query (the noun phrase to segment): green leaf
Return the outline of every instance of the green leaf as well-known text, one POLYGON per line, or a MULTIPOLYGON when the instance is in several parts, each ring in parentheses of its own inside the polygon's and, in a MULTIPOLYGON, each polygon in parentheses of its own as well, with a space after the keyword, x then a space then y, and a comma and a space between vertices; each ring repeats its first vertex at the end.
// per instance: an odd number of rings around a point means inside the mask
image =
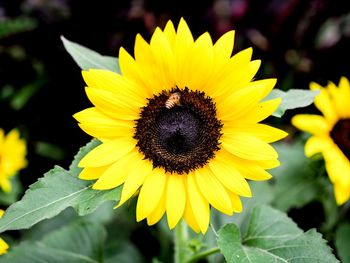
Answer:
POLYGON ((304 90, 296 89, 291 89, 286 92, 282 91, 278 89, 273 89, 271 92, 264 100, 268 100, 276 98, 282 98, 282 102, 278 108, 272 115, 278 117, 282 117, 284 114, 286 110, 301 108, 308 106, 312 104, 316 96, 317 94, 318 96, 319 91, 304 90))
POLYGON ((85 70, 92 69, 103 69, 112 71, 120 74, 119 64, 118 63, 118 59, 114 57, 107 56, 103 56, 96 52, 83 46, 68 40, 65 37, 61 36, 61 39, 66 50, 72 57, 77 64, 78 64, 80 68, 85 70))
POLYGON ((335 236, 335 244, 339 257, 342 261, 344 263, 350 263, 350 252, 349 248, 350 242, 350 223, 343 223, 337 228, 335 236))
POLYGON ((0 262, 9 262, 14 263, 29 262, 33 263, 40 262, 51 262, 88 263, 95 263, 102 262, 102 250, 106 237, 106 230, 100 225, 89 222, 79 222, 55 231, 48 235, 40 241, 36 242, 23 242, 11 249, 10 252, 0 258, 0 262))
POLYGON ((248 262, 255 263, 273 263, 277 262, 294 263, 315 263, 326 262, 328 263, 339 262, 331 252, 331 248, 327 246, 326 241, 322 239, 321 235, 314 230, 311 230, 305 233, 289 218, 285 214, 266 205, 262 205, 254 208, 249 222, 249 226, 247 232, 242 240, 238 227, 233 224, 225 225, 219 232, 218 245, 227 262, 230 263, 244 263, 248 262))
POLYGON ((42 242, 45 245, 49 247, 62 250, 84 255, 99 261, 102 255, 102 245, 107 235, 105 229, 101 225, 95 224, 91 222, 78 222, 54 232, 43 239, 42 242))
MULTIPOLYGON (((287 211, 293 208, 299 208, 312 201, 315 200, 318 194, 320 187, 317 180, 316 181, 317 171, 312 166, 312 160, 307 158, 304 153, 304 143, 300 142, 288 143, 276 143, 274 146, 278 152, 281 165, 277 168, 270 171, 273 176, 273 182, 272 191, 274 196, 273 205, 280 210, 287 211)), ((319 165, 315 168, 319 169, 319 165)))
POLYGON ((112 222, 116 218, 120 219, 120 210, 113 210, 113 202, 106 202, 98 207, 94 212, 83 217, 80 217, 73 208, 66 209, 58 215, 50 219, 44 220, 27 230, 21 232, 21 240, 31 240, 36 241, 40 240, 47 235, 53 231, 57 229, 68 225, 72 223, 77 221, 92 222, 96 224, 108 224, 112 222))
MULTIPOLYGON (((211 214, 210 218, 212 226, 216 229, 218 229, 226 224, 233 223, 238 227, 241 232, 245 232, 248 226, 249 219, 253 208, 258 205, 263 204, 270 204, 274 198, 273 194, 272 187, 267 181, 262 182, 250 181, 249 184, 254 197, 250 198, 241 197, 243 208, 242 213, 235 213, 231 216, 226 215, 220 212, 215 209, 211 209, 211 214)), ((206 247, 212 247, 216 246, 217 242, 217 238, 213 231, 207 231, 203 238, 198 240, 199 235, 194 235, 194 239, 199 241, 201 245, 205 244, 206 247)), ((220 255, 216 255, 208 258, 207 259, 209 263, 219 262, 220 255)))
POLYGON ((72 170, 77 173, 73 175, 69 172, 62 168, 57 166, 46 174, 35 183, 29 187, 22 199, 9 207, 4 215, 0 220, 0 233, 8 230, 25 229, 45 219, 55 216, 68 207, 73 207, 81 216, 91 213, 103 203, 110 200, 117 201, 120 199, 121 187, 115 188, 110 190, 100 191, 91 189, 92 183, 91 181, 80 180, 77 176, 79 171, 74 165, 80 158, 95 146, 97 142, 93 141, 84 148, 81 149, 71 167, 72 170))

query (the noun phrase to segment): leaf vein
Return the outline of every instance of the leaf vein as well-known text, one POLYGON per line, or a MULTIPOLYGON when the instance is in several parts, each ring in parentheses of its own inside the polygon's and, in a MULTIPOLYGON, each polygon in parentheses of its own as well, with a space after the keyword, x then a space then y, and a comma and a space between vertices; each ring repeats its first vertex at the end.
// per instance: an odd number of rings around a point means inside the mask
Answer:
MULTIPOLYGON (((1 226, 0 228, 0 232, 7 228, 6 227, 14 222, 15 222, 28 215, 34 213, 51 205, 55 203, 57 203, 70 197, 75 195, 77 196, 82 192, 86 190, 91 187, 91 185, 86 187, 68 195, 53 201, 49 203, 32 210, 25 213, 20 216, 15 218, 11 220, 6 224, 1 226)), ((74 200, 78 197, 76 197, 71 200, 74 200)))

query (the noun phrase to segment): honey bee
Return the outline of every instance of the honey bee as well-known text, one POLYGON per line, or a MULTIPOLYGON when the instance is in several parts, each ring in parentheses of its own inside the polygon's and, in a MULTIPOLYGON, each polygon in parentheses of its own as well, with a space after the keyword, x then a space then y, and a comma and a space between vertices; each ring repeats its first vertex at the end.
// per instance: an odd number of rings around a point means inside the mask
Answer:
POLYGON ((168 109, 170 109, 174 107, 175 106, 179 106, 181 105, 180 101, 181 97, 181 94, 178 92, 174 92, 176 93, 171 93, 165 103, 165 107, 168 109))

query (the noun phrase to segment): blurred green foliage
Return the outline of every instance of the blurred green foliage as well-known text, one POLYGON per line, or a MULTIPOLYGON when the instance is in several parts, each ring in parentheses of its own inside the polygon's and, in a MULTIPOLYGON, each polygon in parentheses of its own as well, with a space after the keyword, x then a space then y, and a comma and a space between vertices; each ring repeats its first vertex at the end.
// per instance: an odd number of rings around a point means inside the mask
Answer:
POLYGON ((0 21, 0 39, 3 38, 8 37, 8 36, 20 33, 33 30, 34 29, 38 26, 38 21, 35 19, 31 17, 24 16, 21 16, 10 19, 4 20, 5 21, 0 21))

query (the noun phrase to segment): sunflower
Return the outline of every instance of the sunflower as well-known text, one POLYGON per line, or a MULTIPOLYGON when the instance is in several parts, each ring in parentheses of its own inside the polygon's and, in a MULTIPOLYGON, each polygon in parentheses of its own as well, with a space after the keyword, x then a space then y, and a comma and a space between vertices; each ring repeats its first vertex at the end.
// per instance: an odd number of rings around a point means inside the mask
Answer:
POLYGON ((319 90, 320 92, 315 99, 315 106, 322 112, 324 116, 309 114, 303 114, 297 115, 292 118, 292 124, 301 130, 311 133, 312 135, 305 144, 305 155, 309 157, 317 153, 321 153, 324 157, 327 173, 334 187, 335 196, 337 204, 340 205, 347 201, 350 197, 350 87, 349 82, 345 77, 341 77, 338 87, 331 81, 325 88, 315 83, 310 84, 310 90, 319 90))
POLYGON ((157 223, 166 212, 168 224, 172 230, 182 217, 194 231, 205 233, 209 223, 211 206, 223 213, 230 215, 243 209, 239 196, 251 197, 252 193, 246 180, 266 180, 272 176, 264 169, 270 169, 279 165, 277 152, 268 144, 286 136, 285 132, 267 125, 258 123, 273 113, 280 103, 280 98, 261 102, 269 93, 276 83, 275 79, 252 81, 260 65, 260 60, 251 61, 252 49, 249 48, 232 56, 234 37, 234 31, 227 32, 213 45, 210 35, 206 32, 194 41, 192 34, 184 19, 180 19, 177 31, 170 20, 164 30, 157 28, 153 34, 149 45, 140 35, 136 36, 134 58, 121 47, 119 53, 120 74, 104 70, 93 70, 83 71, 83 77, 87 85, 86 94, 94 106, 74 115, 82 129, 90 135, 99 139, 103 143, 91 151, 80 161, 79 166, 84 168, 79 177, 86 180, 97 179, 92 188, 101 190, 114 188, 123 185, 119 207, 139 191, 136 212, 137 222, 146 219, 149 226, 157 223))
MULTIPOLYGON (((8 244, 1 238, 0 239, 0 255, 2 255, 6 253, 7 253, 7 251, 9 248, 8 244)), ((4 212, 1 208, 0 211, 0 219, 3 216, 4 212)))
POLYGON ((20 170, 26 167, 27 163, 25 158, 26 152, 26 148, 25 141, 20 138, 19 132, 15 129, 11 131, 5 136, 4 131, 0 128, 0 186, 4 192, 11 192, 11 178, 20 170))

